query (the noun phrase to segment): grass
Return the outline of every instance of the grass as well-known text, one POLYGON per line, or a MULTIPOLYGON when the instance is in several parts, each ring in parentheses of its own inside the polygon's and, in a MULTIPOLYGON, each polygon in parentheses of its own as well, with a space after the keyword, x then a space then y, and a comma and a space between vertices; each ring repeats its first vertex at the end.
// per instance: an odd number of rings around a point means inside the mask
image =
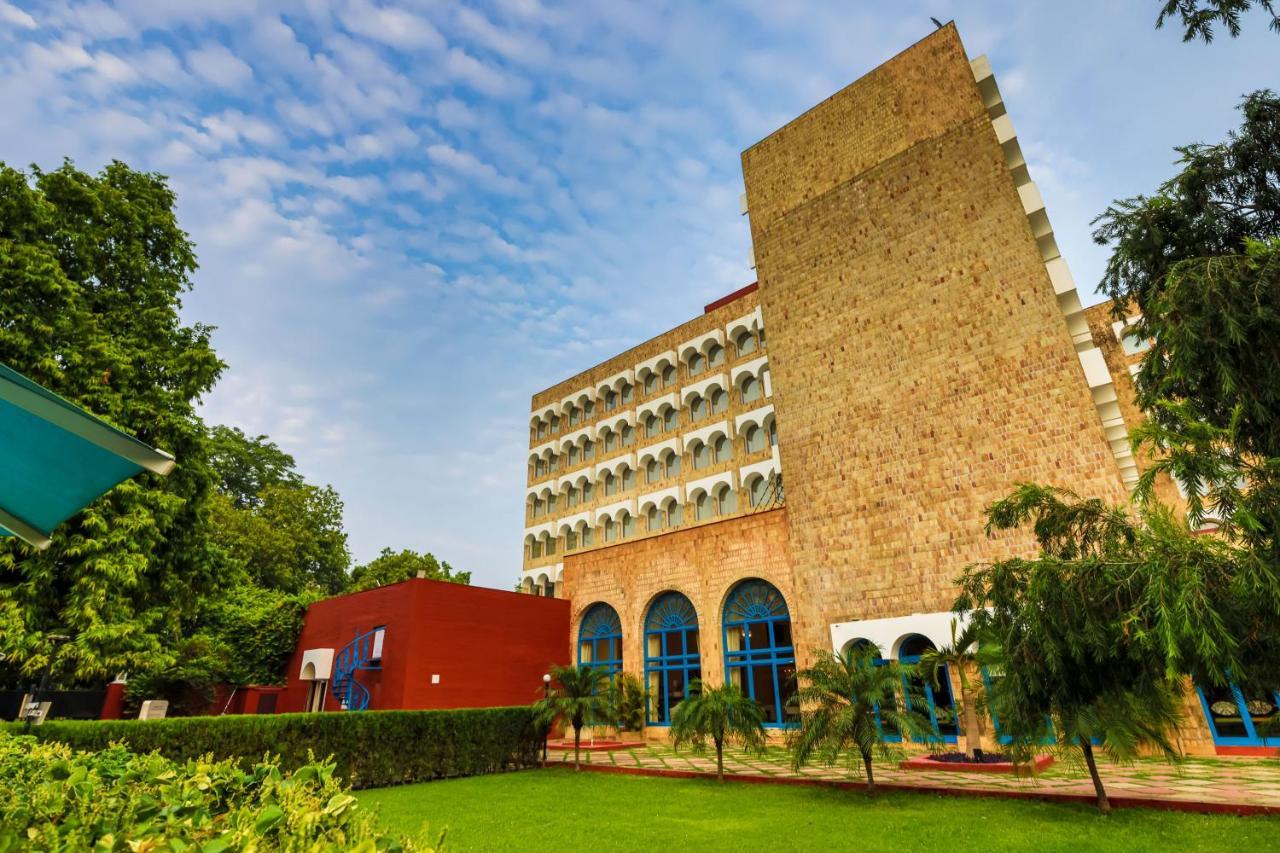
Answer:
POLYGON ((657 778, 588 773, 556 768, 486 776, 356 792, 362 804, 375 808, 388 828, 414 834, 427 822, 434 832, 446 827, 448 850, 709 850, 776 850, 855 849, 868 851, 965 850, 1109 851, 1261 850, 1280 848, 1280 819, 1201 815, 1127 808, 1103 817, 1089 807, 1041 802, 896 793, 871 801, 861 792, 764 784, 716 784, 713 780, 657 778))

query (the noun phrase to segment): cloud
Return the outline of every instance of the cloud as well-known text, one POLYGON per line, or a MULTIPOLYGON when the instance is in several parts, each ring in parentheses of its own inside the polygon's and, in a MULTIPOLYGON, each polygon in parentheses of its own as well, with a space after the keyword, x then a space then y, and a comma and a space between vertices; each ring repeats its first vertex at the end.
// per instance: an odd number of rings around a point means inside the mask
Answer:
POLYGON ((209 83, 225 89, 236 89, 246 86, 252 82, 254 74, 252 68, 220 43, 209 43, 204 46, 186 55, 186 63, 192 73, 209 83))
POLYGON ((0 22, 7 24, 19 29, 31 30, 36 29, 38 25, 35 19, 30 14, 11 4, 0 0, 0 22))
POLYGON ((372 3, 359 0, 347 4, 341 15, 342 24, 350 32, 401 50, 442 50, 445 46, 445 39, 427 19, 402 9, 378 6, 372 3))
POLYGON ((444 67, 447 74, 452 78, 483 94, 501 98, 515 97, 527 93, 529 85, 526 80, 480 61, 460 48, 454 48, 449 51, 444 67))
POLYGON ((443 166, 487 189, 506 195, 517 195, 524 192, 524 186, 519 182, 503 175, 492 165, 482 161, 469 152, 459 150, 446 144, 435 144, 428 147, 426 151, 428 158, 433 162, 443 166))

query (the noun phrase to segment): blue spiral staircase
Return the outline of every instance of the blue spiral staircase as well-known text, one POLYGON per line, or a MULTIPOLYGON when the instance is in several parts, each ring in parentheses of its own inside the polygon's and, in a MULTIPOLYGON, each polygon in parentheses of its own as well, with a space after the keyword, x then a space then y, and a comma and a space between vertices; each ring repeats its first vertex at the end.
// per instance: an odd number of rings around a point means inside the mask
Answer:
POLYGON ((381 661, 371 662, 375 634, 378 630, 374 629, 358 635, 339 652, 335 665, 335 673, 331 683, 331 693, 341 704, 344 709, 350 711, 362 711, 368 709, 370 701, 370 691, 356 679, 356 674, 363 670, 381 670, 381 661))

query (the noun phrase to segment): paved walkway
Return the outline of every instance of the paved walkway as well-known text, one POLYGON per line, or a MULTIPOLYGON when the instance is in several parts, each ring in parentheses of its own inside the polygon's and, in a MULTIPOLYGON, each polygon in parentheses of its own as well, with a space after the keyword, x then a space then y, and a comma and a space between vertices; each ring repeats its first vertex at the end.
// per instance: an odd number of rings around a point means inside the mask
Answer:
MULTIPOLYGON (((1188 758, 1176 766, 1157 760, 1144 760, 1128 767, 1105 764, 1099 770, 1114 805, 1147 805, 1203 811, 1269 811, 1280 814, 1280 758, 1188 758)), ((875 769, 877 783, 885 787, 940 792, 1093 801, 1094 791, 1084 767, 1075 768, 1060 761, 1031 780, 1003 774, 898 769, 897 763, 877 762, 875 769)), ((785 750, 772 746, 763 756, 726 749, 725 772, 746 781, 862 783, 861 771, 842 767, 829 768, 821 765, 792 772, 785 750)), ((690 751, 677 752, 665 745, 654 744, 642 748, 582 754, 582 762, 596 768, 617 768, 625 771, 680 774, 715 774, 714 753, 699 755, 690 751)), ((549 760, 573 763, 573 751, 551 750, 549 760)))

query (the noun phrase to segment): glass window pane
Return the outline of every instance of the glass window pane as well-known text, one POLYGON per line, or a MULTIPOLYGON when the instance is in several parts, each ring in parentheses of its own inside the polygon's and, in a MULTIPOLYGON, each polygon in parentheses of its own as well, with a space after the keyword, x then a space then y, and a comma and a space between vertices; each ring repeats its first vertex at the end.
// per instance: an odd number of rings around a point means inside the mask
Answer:
POLYGON ((797 722, 799 718, 799 709, 798 704, 792 702, 797 692, 794 664, 780 664, 777 670, 781 704, 784 722, 797 722))
POLYGON ((592 652, 593 650, 593 645, 590 641, 581 643, 579 654, 580 660, 584 663, 589 663, 594 660, 592 652))
POLYGON ((646 655, 651 658, 656 658, 661 656, 661 643, 662 639, 660 634, 655 633, 647 635, 646 642, 646 655))
POLYGON ((754 622, 749 625, 749 644, 751 649, 767 649, 771 645, 769 633, 769 626, 767 622, 754 622))
POLYGON ((1249 737, 1234 691, 1229 687, 1205 687, 1202 688, 1214 727, 1219 737, 1249 737))
POLYGON ((669 656, 678 656, 684 654, 682 632, 678 631, 672 631, 664 635, 665 645, 665 654, 669 656))
POLYGON ((792 637, 791 624, 789 619, 773 623, 774 641, 775 646, 781 648, 791 647, 793 644, 792 637))
POLYGON ((751 675, 754 691, 754 699, 763 707, 765 723, 775 723, 779 722, 776 705, 776 697, 773 680, 773 668, 769 666, 756 666, 751 668, 751 675))
POLYGON ((686 653, 690 655, 695 655, 699 653, 699 633, 698 629, 690 629, 686 631, 686 653))
POLYGON ((734 625, 727 628, 725 640, 726 644, 726 651, 740 651, 745 648, 744 641, 744 629, 742 625, 734 625))

